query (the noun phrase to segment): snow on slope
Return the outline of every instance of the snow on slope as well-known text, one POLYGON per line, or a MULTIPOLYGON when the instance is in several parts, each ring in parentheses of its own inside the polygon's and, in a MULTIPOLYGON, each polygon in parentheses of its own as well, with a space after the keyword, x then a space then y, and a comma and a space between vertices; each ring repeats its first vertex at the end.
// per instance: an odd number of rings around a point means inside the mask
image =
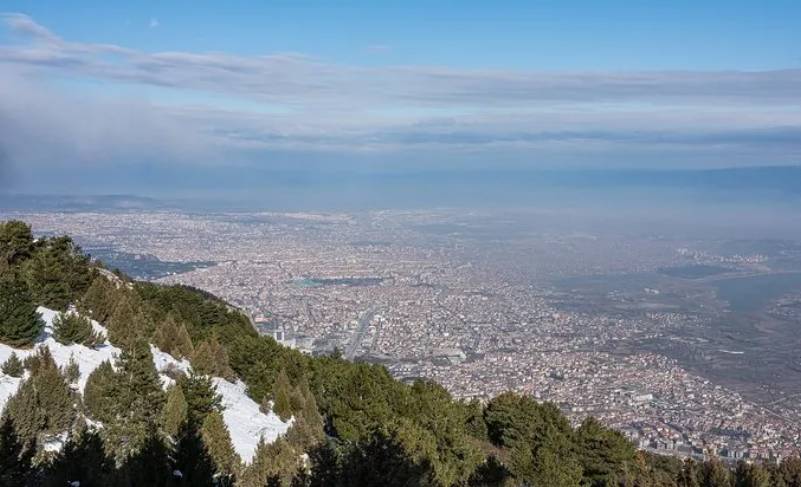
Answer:
POLYGON ((214 377, 213 381, 222 397, 222 402, 224 407, 223 416, 232 438, 233 443, 237 452, 244 461, 250 461, 253 457, 260 438, 263 437, 267 443, 271 443, 286 432, 293 421, 292 417, 285 423, 274 412, 266 415, 259 410, 259 405, 252 400, 246 393, 246 385, 238 379, 234 384, 223 379, 214 377))
MULTIPOLYGON (((283 422, 275 413, 264 414, 259 409, 259 405, 247 396, 245 384, 240 381, 233 383, 214 376, 212 380, 222 398, 224 420, 230 432, 234 448, 243 460, 247 462, 251 461, 257 445, 262 436, 269 444, 285 433, 293 421, 283 422)), ((16 349, 0 343, 0 363, 5 362, 14 351, 21 360, 30 355, 35 354, 38 347, 47 346, 58 366, 63 367, 67 365, 71 357, 77 362, 81 373, 77 386, 82 393, 88 377, 103 361, 108 360, 113 364, 121 350, 106 342, 93 349, 77 344, 67 346, 59 343, 52 337, 52 324, 57 312, 40 306, 38 310, 45 324, 44 330, 33 349, 16 349)), ((171 367, 187 372, 192 368, 187 360, 179 360, 151 345, 154 364, 159 373, 165 388, 175 382, 164 373, 171 367)), ((0 411, 4 408, 9 397, 15 393, 23 379, 10 377, 0 372, 0 411)), ((106 329, 92 319, 92 327, 99 333, 106 334, 106 329)))

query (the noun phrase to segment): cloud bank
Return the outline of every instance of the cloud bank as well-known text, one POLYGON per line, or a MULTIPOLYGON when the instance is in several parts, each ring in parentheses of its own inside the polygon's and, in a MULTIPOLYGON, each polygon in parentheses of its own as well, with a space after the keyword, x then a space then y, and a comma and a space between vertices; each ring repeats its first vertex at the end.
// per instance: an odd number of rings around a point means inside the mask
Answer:
POLYGON ((0 18, 10 40, 0 45, 0 156, 0 175, 13 168, 84 167, 146 164, 150 166, 193 165, 359 170, 592 167, 691 168, 792 164, 801 162, 801 69, 754 72, 723 71, 571 72, 479 70, 445 66, 357 66, 332 63, 295 53, 248 56, 217 52, 150 52, 112 44, 77 42, 65 39, 24 14, 9 13, 0 18))

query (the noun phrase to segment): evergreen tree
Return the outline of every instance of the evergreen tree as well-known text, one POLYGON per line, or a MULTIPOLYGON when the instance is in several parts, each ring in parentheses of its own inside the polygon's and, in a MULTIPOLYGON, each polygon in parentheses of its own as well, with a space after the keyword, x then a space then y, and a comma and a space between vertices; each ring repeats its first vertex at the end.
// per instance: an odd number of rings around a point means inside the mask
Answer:
POLYGON ((231 438, 222 416, 222 414, 216 411, 212 411, 206 416, 201 429, 202 438, 209 455, 214 462, 216 469, 216 475, 219 484, 226 485, 232 485, 234 477, 238 471, 241 461, 233 446, 231 438))
POLYGON ((95 273, 91 267, 88 256, 84 255, 68 236, 51 238, 38 242, 31 258, 26 260, 22 266, 24 274, 35 300, 39 304, 55 310, 66 311, 70 303, 78 300, 87 290, 95 273))
POLYGON ((693 459, 689 458, 684 461, 676 483, 680 487, 701 487, 701 471, 697 463, 693 459))
POLYGON ((162 428, 166 435, 174 440, 185 424, 188 419, 188 406, 180 385, 176 384, 168 388, 167 396, 167 400, 164 408, 162 420, 162 428))
MULTIPOLYGON (((284 439, 280 437, 269 445, 261 438, 256 450, 252 463, 244 469, 239 484, 245 487, 259 487, 267 485, 273 485, 285 487, 290 487, 293 479, 300 468, 300 453, 292 448, 284 439)), ((355 483, 342 485, 379 485, 377 484, 362 484, 355 483)))
POLYGON ((17 432, 26 442, 36 440, 38 434, 46 435, 58 433, 68 429, 73 424, 76 414, 72 393, 51 356, 45 352, 41 352, 36 356, 40 364, 33 369, 31 376, 21 384, 17 392, 8 401, 6 405, 6 412, 13 421, 17 432))
POLYGON ((339 468, 338 478, 338 485, 346 486, 353 485, 372 485, 390 487, 402 487, 411 485, 420 486, 436 485, 431 478, 430 466, 419 456, 409 451, 404 441, 392 432, 386 432, 379 429, 373 432, 367 441, 360 442, 356 444, 346 452, 339 468))
POLYGON ((184 324, 177 322, 171 314, 156 328, 153 338, 153 343, 162 351, 170 354, 177 359, 186 358, 192 358, 194 351, 194 347, 184 324))
POLYGON ((40 366, 48 366, 57 367, 48 346, 44 346, 37 349, 36 352, 28 356, 23 362, 23 366, 29 371, 31 375, 36 375, 40 366))
POLYGON ((15 430, 13 422, 9 415, 5 415, 0 423, 0 485, 7 486, 26 486, 31 473, 31 461, 33 453, 33 448, 26 448, 20 440, 15 430))
POLYGON ((585 478, 592 485, 601 486, 620 481, 625 478, 628 468, 634 464, 635 452, 633 445, 620 433, 605 427, 595 419, 591 417, 583 422, 576 432, 579 451, 585 478))
POLYGON ((187 420, 194 429, 199 429, 209 413, 222 411, 222 398, 217 392, 212 380, 208 377, 191 372, 188 376, 183 377, 179 379, 178 384, 182 389, 187 403, 187 420))
POLYGON ((159 426, 164 398, 159 377, 154 365, 149 345, 145 340, 139 339, 130 348, 123 350, 118 360, 116 377, 118 383, 117 400, 113 408, 113 418, 104 430, 106 437, 106 444, 112 448, 118 460, 124 459, 138 453, 145 446, 159 426))
POLYGON ((196 425, 185 422, 178 434, 173 456, 173 469, 180 472, 180 476, 176 483, 181 486, 194 487, 213 486, 213 479, 216 469, 215 464, 203 442, 200 430, 196 425))
POLYGON ((0 368, 4 374, 17 378, 21 378, 24 373, 24 369, 22 361, 18 357, 15 352, 12 352, 8 359, 4 362, 0 368))
POLYGON ((702 469, 702 487, 731 487, 731 477, 730 472, 726 466, 717 458, 712 458, 712 459, 704 463, 702 469))
POLYGON ((58 252, 51 247, 45 244, 45 246, 37 250, 32 257, 25 262, 24 272, 35 301, 42 306, 61 311, 65 311, 69 305, 71 300, 70 290, 64 275, 64 264, 58 252))
POLYGON ((300 444, 304 450, 321 442, 325 439, 324 426, 324 421, 318 409, 316 401, 305 378, 302 378, 299 384, 293 392, 294 396, 299 397, 299 407, 295 422, 291 429, 299 434, 300 438, 300 444))
POLYGON ((174 387, 181 390, 186 404, 186 413, 185 418, 176 436, 174 452, 174 468, 182 473, 179 485, 186 486, 210 486, 216 469, 214 460, 204 444, 201 431, 202 426, 208 416, 221 410, 221 397, 217 394, 213 384, 208 377, 199 375, 193 372, 188 376, 182 376, 174 387))
MULTIPOLYGON (((573 431, 566 419, 555 406, 549 403, 539 403, 532 398, 511 393, 503 393, 489 402, 484 414, 486 422, 487 437, 495 444, 504 448, 508 456, 506 466, 513 477, 519 482, 539 485, 543 478, 569 485, 573 480, 573 474, 583 472, 574 452, 576 448, 573 431), (559 463, 554 465, 553 458, 559 458, 559 463)), ((467 415, 474 414, 468 410, 467 415)))
POLYGON ((61 312, 53 319, 53 337, 60 343, 65 345, 80 344, 90 347, 94 346, 101 340, 98 334, 94 332, 90 320, 77 314, 69 312, 65 313, 61 312))
POLYGON ((19 347, 30 346, 36 340, 43 328, 44 324, 36 310, 36 306, 26 285, 13 273, 7 272, 0 276, 0 342, 13 347, 19 347))
POLYGON ((115 481, 112 485, 126 485, 132 487, 146 486, 151 487, 172 487, 174 484, 168 451, 161 439, 158 431, 149 427, 141 445, 127 456, 125 458, 115 475, 115 481))
POLYGON ((30 257, 33 245, 33 238, 30 226, 22 221, 13 220, 0 223, 0 260, 4 261, 7 265, 14 265, 30 257))
POLYGON ((801 487, 801 458, 796 456, 783 459, 774 474, 775 478, 774 483, 781 486, 780 482, 781 482, 788 487, 801 487))
POLYGON ((272 406, 273 410, 279 417, 283 421, 288 421, 292 416, 292 411, 290 395, 291 393, 291 385, 284 369, 282 369, 276 377, 273 385, 272 394, 273 405, 272 406))
POLYGON ((133 346, 134 343, 144 338, 152 336, 155 326, 151 318, 146 314, 141 301, 135 296, 125 293, 117 303, 112 314, 107 323, 108 327, 108 339, 114 344, 124 349, 133 346))
POLYGON ((84 423, 71 431, 62 450, 46 469, 43 481, 44 487, 63 487, 78 482, 81 487, 104 487, 110 485, 115 485, 115 466, 113 460, 106 456, 100 435, 88 429, 84 423))
POLYGON ((577 460, 571 457, 561 457, 554 452, 551 448, 545 447, 539 449, 533 463, 534 467, 531 477, 533 481, 531 485, 537 485, 557 487, 577 487, 581 484, 582 478, 582 469, 577 460))
POLYGON ((116 412, 120 394, 120 386, 117 375, 110 362, 104 361, 89 374, 84 390, 84 405, 92 418, 103 423, 108 423, 112 421, 116 412))
POLYGON ((35 443, 39 434, 47 427, 47 420, 45 412, 41 409, 41 403, 38 396, 39 392, 35 386, 31 377, 21 383, 14 395, 11 396, 6 403, 3 414, 13 421, 15 434, 20 437, 22 442, 28 444, 35 443))
POLYGON ((78 364, 75 360, 73 356, 71 356, 68 363, 64 368, 63 372, 63 376, 68 384, 72 384, 77 383, 80 378, 80 369, 78 364))
POLYGON ((743 461, 739 461, 735 473, 735 487, 770 487, 773 485, 771 481, 770 474, 762 465, 756 464, 749 464, 743 461))
POLYGON ((214 335, 197 347, 192 358, 192 366, 194 370, 201 374, 215 376, 224 378, 230 381, 234 381, 235 375, 229 363, 229 358, 225 349, 219 342, 214 335))
POLYGON ((118 302, 121 298, 123 291, 117 289, 115 285, 105 276, 99 274, 92 282, 90 286, 78 303, 78 308, 81 312, 90 316, 97 321, 103 323, 107 322, 111 316, 118 302))

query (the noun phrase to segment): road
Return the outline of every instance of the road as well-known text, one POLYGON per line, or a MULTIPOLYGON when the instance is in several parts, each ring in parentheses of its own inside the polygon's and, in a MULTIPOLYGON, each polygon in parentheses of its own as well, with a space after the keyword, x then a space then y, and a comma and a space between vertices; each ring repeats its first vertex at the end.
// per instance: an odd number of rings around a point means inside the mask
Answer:
POLYGON ((360 345, 372 319, 377 313, 377 309, 374 306, 363 313, 360 318, 358 323, 358 327, 346 349, 344 357, 349 360, 353 359, 360 345))

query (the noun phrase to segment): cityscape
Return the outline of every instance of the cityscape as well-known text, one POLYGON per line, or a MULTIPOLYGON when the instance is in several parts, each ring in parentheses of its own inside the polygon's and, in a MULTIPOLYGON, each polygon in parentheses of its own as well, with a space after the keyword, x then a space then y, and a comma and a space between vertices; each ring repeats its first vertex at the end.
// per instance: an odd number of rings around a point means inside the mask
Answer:
POLYGON ((641 449, 678 457, 775 460, 797 453, 801 438, 801 341, 796 332, 801 319, 801 243, 790 240, 754 240, 709 236, 683 236, 682 232, 655 233, 632 226, 578 222, 571 229, 560 215, 533 211, 397 210, 325 213, 231 212, 206 213, 171 210, 102 212, 14 211, 1 216, 29 221, 36 235, 70 234, 91 255, 140 279, 198 287, 239 306, 261 331, 286 345, 314 355, 337 353, 349 359, 383 364, 396 378, 407 381, 422 378, 439 382, 458 399, 484 401, 508 389, 555 403, 576 424, 589 415, 623 432, 641 449))

